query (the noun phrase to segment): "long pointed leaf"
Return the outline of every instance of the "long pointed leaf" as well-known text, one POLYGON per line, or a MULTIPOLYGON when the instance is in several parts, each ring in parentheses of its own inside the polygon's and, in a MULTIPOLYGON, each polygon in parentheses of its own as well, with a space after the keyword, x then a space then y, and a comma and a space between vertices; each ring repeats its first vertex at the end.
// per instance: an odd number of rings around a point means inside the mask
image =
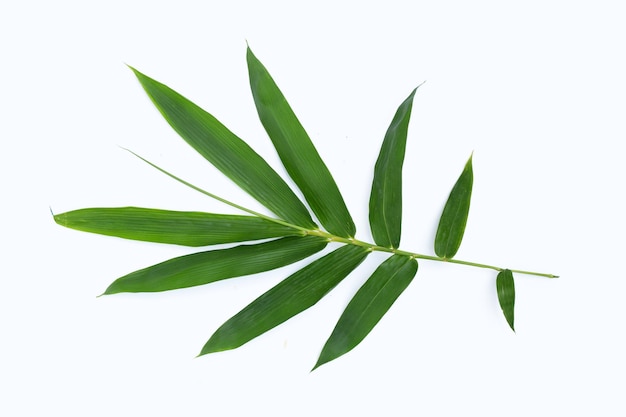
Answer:
POLYGON ((512 271, 506 269, 498 273, 496 283, 498 299, 504 315, 509 325, 514 332, 514 315, 515 293, 514 280, 512 271))
POLYGON ((77 230, 136 240, 196 247, 200 246, 256 240, 298 234, 296 230, 264 219, 251 216, 230 215, 199 212, 186 212, 134 207, 120 207, 118 208, 90 208, 76 210, 54 215, 54 220, 60 225, 77 230))
POLYGON ((450 194, 442 213, 436 235, 435 240, 435 252, 439 257, 449 259, 453 258, 460 246, 464 233, 468 217, 473 183, 472 159, 471 155, 463 171, 454 186, 450 194))
POLYGON ((416 260, 406 256, 393 255, 380 265, 373 274, 359 290, 352 299, 343 313, 326 343, 314 368, 335 359, 351 350, 363 340, 386 313, 395 301, 411 282, 417 271, 418 265, 416 260))
POLYGON ((399 246, 401 234, 402 210, 402 169, 405 153, 407 135, 413 100, 417 87, 412 92, 399 107, 387 131, 376 163, 369 205, 369 216, 370 226, 374 240, 380 246, 395 248, 399 246))
POLYGON ((285 182, 254 150, 211 115, 184 97, 168 87, 154 80, 131 67, 146 92, 157 108, 172 127, 183 139, 212 164, 244 190, 282 219, 296 225, 308 228, 316 228, 307 209, 285 182))
POLYGON ((304 237, 287 237, 253 245, 241 245, 236 247, 197 253, 175 258, 129 274, 114 281, 103 294, 113 294, 123 292, 156 292, 191 287, 230 278, 253 274, 270 270, 293 263, 309 256, 323 249, 327 243, 327 239, 311 236, 304 237))
POLYGON ((337 186, 327 167, 322 160, 316 149, 282 93, 267 70, 248 47, 247 55, 250 83, 259 118, 273 143, 284 166, 291 177, 300 189, 315 214, 323 226, 331 233, 344 237, 353 237, 355 233, 355 226, 337 186))
POLYGON ((364 248, 358 246, 346 245, 315 261, 286 279, 262 295, 226 322, 212 335, 203 348, 200 355, 237 348, 256 337, 273 328, 315 304, 363 261, 369 252, 364 248))

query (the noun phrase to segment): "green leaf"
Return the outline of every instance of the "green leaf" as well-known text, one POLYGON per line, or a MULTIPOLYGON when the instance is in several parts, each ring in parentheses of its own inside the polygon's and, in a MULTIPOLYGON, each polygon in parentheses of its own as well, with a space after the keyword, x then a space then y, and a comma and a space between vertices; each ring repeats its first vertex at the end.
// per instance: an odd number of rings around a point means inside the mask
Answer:
POLYGON ((342 237, 353 237, 355 233, 355 226, 337 186, 334 180, 303 127, 299 121, 282 93, 264 66, 248 48, 247 55, 250 83, 252 92, 259 117, 288 173, 300 189, 315 214, 321 223, 329 232, 342 237))
POLYGON ((156 209, 132 207, 120 207, 118 208, 86 208, 54 215, 54 220, 60 225, 77 230, 135 240, 197 247, 218 244, 256 240, 298 234, 296 230, 258 217, 194 212, 171 211, 156 209))
POLYGON ((453 258, 460 246, 466 226, 469 211, 473 180, 472 163, 471 155, 463 171, 454 186, 450 194, 441 216, 435 239, 435 252, 439 257, 447 259, 453 258))
POLYGON ((346 245, 317 260, 290 276, 255 300, 234 316, 228 320, 212 335, 203 348, 200 355, 237 348, 256 337, 273 328, 315 304, 322 298, 363 261, 369 252, 365 247, 346 245))
POLYGON ((398 248, 401 235, 402 209, 402 169, 405 153, 407 134, 413 100, 417 87, 399 107, 386 133, 375 167, 374 176, 369 204, 369 216, 370 226, 374 240, 379 246, 394 248, 398 248))
POLYGON ((410 257, 399 255, 393 255, 380 265, 373 274, 359 290, 352 299, 343 313, 326 343, 314 368, 335 359, 351 350, 363 340, 386 313, 395 301, 408 286, 416 274, 418 267, 417 261, 410 257))
POLYGON ((498 273, 496 283, 498 299, 504 315, 509 325, 514 332, 514 315, 515 293, 514 280, 512 271, 505 269, 498 273))
POLYGON ((111 294, 123 292, 156 292, 190 287, 209 283, 224 279, 248 275, 270 270, 293 263, 309 256, 323 249, 327 243, 327 239, 311 236, 303 237, 287 237, 253 245, 242 245, 231 248, 201 252, 179 257, 133 272, 114 281, 103 294, 111 294))
POLYGON ((170 125, 183 139, 205 158, 240 187, 285 221, 306 228, 316 228, 308 210, 284 181, 254 150, 211 115, 170 88, 154 80, 131 67, 147 94, 170 125))

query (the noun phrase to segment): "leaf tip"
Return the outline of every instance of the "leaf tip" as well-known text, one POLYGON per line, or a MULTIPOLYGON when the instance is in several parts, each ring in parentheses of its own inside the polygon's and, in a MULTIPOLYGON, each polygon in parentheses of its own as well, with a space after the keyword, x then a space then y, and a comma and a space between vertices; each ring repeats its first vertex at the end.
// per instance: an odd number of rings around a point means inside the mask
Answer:
POLYGON ((209 354, 223 351, 232 349, 235 347, 230 347, 226 345, 220 340, 219 335, 217 338, 216 336, 219 332, 219 328, 209 339, 202 348, 198 356, 203 356, 209 354))
POLYGON ((251 59, 257 60, 250 46, 246 40, 246 57, 248 61, 251 59))
POLYGON ((55 215, 51 207, 49 209, 54 221, 59 225, 64 226, 66 226, 66 222, 62 220, 64 218, 63 214, 61 214, 55 215))
POLYGON ((118 286, 118 288, 116 288, 116 284, 119 280, 116 280, 107 287, 103 293, 96 297, 98 298, 107 295, 111 295, 119 293, 124 292, 123 288, 121 291, 118 286))
POLYGON ((321 355, 318 359, 317 363, 314 366, 310 371, 310 373, 311 373, 317 369, 322 365, 328 362, 328 360, 324 359, 321 355))
POLYGON ((138 73, 141 74, 137 69, 132 66, 128 64, 125 64, 129 69, 134 72, 136 76, 138 73))

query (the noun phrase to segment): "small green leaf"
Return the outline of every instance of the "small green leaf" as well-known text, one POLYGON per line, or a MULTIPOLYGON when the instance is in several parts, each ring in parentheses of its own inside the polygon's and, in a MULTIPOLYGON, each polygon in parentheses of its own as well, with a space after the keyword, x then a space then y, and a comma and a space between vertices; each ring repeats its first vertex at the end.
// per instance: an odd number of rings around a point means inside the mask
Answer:
POLYGON ((347 306, 326 343, 314 368, 335 359, 351 350, 363 340, 386 313, 395 301, 408 286, 416 274, 418 267, 417 260, 406 256, 393 255, 380 265, 373 274, 358 291, 347 306))
POLYGON ((399 107, 386 133, 375 167, 374 176, 369 205, 369 218, 372 235, 376 244, 385 247, 398 248, 401 235, 402 209, 402 169, 405 153, 407 135, 413 100, 417 87, 399 107))
POLYGON ((447 259, 453 258, 460 246, 466 226, 470 205, 473 181, 472 162, 471 155, 463 171, 454 186, 450 194, 441 216, 435 239, 435 252, 439 257, 447 259))
POLYGON ((334 180, 303 127, 299 121, 282 93, 267 70, 248 47, 247 55, 250 83, 252 92, 259 117, 288 173, 300 189, 315 214, 321 223, 329 232, 342 237, 353 237, 355 233, 355 226, 337 186, 334 180))
POLYGON ((134 207, 121 207, 117 208, 86 208, 54 215, 55 222, 63 226, 82 231, 135 240, 197 247, 218 244, 256 240, 298 234, 296 230, 267 220, 252 216, 230 215, 199 212, 186 212, 134 207))
POLYGON ((131 273, 116 280, 108 287, 104 294, 113 294, 123 292, 156 292, 190 287, 209 283, 225 279, 248 275, 270 270, 290 264, 307 257, 323 249, 327 243, 327 239, 311 236, 303 237, 287 237, 253 245, 242 245, 231 248, 201 252, 175 258, 131 273))
POLYGON ((498 273, 496 283, 498 299, 504 315, 509 325, 514 332, 514 315, 515 293, 514 280, 512 271, 505 269, 498 273))
POLYGON ((280 176, 247 144, 229 130, 210 114, 165 85, 154 80, 131 67, 147 94, 170 125, 183 139, 212 164, 241 188, 282 219, 299 226, 309 228, 316 228, 315 224, 311 218, 308 210, 280 176))
POLYGON ((322 298, 363 261, 369 252, 365 247, 346 245, 313 262, 290 276, 255 300, 234 316, 228 320, 212 335, 203 348, 200 355, 237 348, 312 306, 322 298))

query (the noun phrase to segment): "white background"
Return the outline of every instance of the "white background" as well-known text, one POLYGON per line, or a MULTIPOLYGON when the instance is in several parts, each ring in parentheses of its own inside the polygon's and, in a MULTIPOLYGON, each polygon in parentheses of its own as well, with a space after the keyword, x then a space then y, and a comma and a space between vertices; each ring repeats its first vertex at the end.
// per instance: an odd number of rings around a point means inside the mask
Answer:
POLYGON ((626 14, 621 1, 586 1, 280 2, 268 1, 146 2, 5 1, 0 8, 0 164, 2 188, 2 267, 0 291, 0 415, 126 416, 361 415, 487 416, 626 415, 624 233, 624 141, 626 137, 626 14), (374 255, 318 305, 237 350, 195 358, 205 341, 223 321, 304 263, 269 273, 176 292, 96 298, 113 279, 129 272, 190 251, 184 248, 133 242, 77 232, 55 225, 50 214, 83 207, 134 205, 172 209, 233 211, 174 182, 119 148, 127 147, 200 186, 254 208, 259 206, 197 155, 162 120, 125 64, 132 65, 197 102, 246 140, 283 173, 255 113, 247 81, 245 58, 246 40, 274 76, 336 178, 358 227, 357 237, 370 241, 366 210, 374 160, 395 109, 417 84, 427 80, 415 97, 404 171, 404 218, 402 248, 431 255, 435 226, 446 196, 473 150, 475 181, 469 224, 457 258, 562 275, 559 280, 517 275, 516 334, 509 330, 497 304, 494 271, 421 261, 416 279, 365 341, 349 354, 310 373, 326 338, 353 293, 383 257, 374 255))

